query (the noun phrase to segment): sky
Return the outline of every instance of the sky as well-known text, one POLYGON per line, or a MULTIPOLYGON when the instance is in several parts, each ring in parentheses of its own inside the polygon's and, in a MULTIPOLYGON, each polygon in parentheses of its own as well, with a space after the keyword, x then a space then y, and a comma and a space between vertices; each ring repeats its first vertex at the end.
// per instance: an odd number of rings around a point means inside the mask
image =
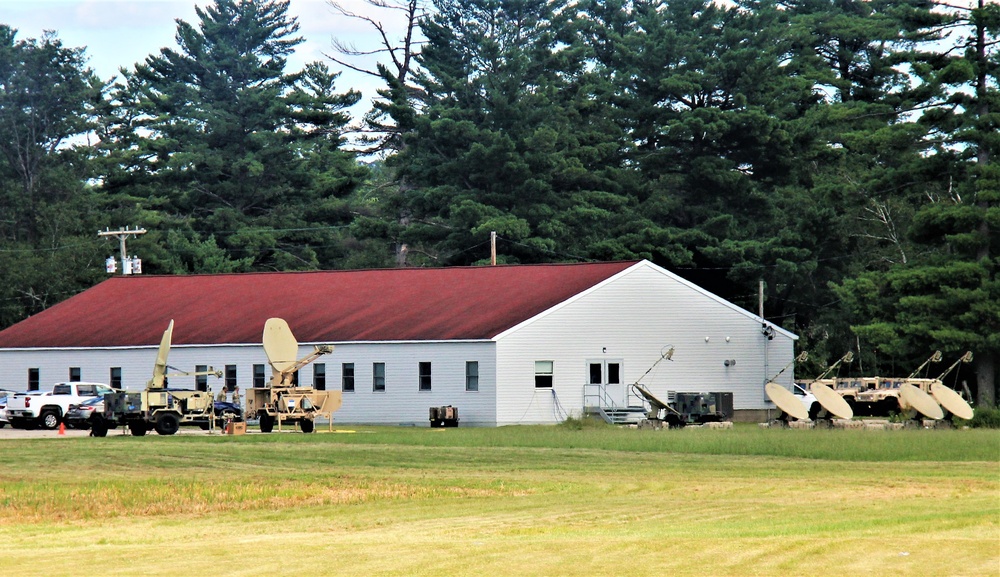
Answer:
MULTIPOLYGON (((174 39, 177 18, 197 27, 198 19, 194 5, 203 7, 213 4, 213 0, 0 0, 0 22, 18 30, 17 39, 40 38, 44 30, 54 30, 65 47, 85 47, 89 66, 105 81, 117 75, 120 66, 129 68, 165 47, 178 48, 174 39)), ((287 72, 301 70, 306 63, 318 60, 324 62, 334 71, 343 71, 337 86, 338 93, 353 88, 363 93, 363 103, 375 95, 379 80, 343 68, 326 58, 323 53, 334 54, 331 41, 334 37, 361 48, 375 48, 377 40, 368 24, 336 13, 325 0, 291 0, 289 14, 297 18, 300 28, 298 34, 306 40, 296 48, 296 52, 289 60, 287 72)), ((340 0, 340 4, 354 12, 367 14, 386 23, 390 30, 404 31, 400 24, 393 28, 390 14, 377 12, 363 0, 340 0)))

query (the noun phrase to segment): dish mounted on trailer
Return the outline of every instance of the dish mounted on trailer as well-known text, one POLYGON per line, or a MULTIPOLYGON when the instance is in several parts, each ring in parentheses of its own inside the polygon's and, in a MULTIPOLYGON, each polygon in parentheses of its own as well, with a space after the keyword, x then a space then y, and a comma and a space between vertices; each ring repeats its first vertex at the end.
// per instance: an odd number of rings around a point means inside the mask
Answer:
POLYGON ((276 423, 280 432, 282 424, 298 424, 303 433, 313 433, 316 417, 326 416, 332 428, 332 413, 339 409, 342 403, 341 391, 329 391, 299 386, 294 383, 294 377, 297 372, 323 355, 332 353, 334 347, 330 345, 314 345, 314 351, 301 359, 297 359, 299 346, 286 321, 278 317, 266 320, 262 338, 264 350, 272 369, 272 378, 265 386, 247 389, 245 414, 248 419, 258 418, 261 432, 271 433, 276 423))

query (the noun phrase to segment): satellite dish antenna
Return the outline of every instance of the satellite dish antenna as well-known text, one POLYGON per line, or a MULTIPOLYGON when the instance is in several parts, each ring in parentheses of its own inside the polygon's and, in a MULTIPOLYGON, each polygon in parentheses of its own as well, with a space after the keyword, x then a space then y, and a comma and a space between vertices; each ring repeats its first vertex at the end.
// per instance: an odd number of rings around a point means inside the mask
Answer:
POLYGON ((269 318, 265 324, 262 339, 263 347, 268 360, 272 367, 273 375, 277 376, 293 368, 297 363, 297 356, 299 346, 286 321, 280 318, 269 318))
POLYGON ((940 382, 935 382, 931 384, 931 393, 934 399, 945 409, 957 417, 968 420, 973 418, 973 410, 969 404, 955 391, 940 382))
POLYGON ((167 369, 167 359, 171 344, 172 334, 174 323, 173 319, 171 319, 166 330, 164 332, 158 350, 153 373, 153 377, 149 385, 150 388, 163 388, 163 384, 167 369))
POLYGON ((929 418, 938 420, 943 419, 944 414, 942 409, 932 397, 918 388, 908 383, 902 383, 899 388, 899 394, 900 404, 902 408, 912 408, 929 418))
POLYGON ((773 382, 768 382, 765 386, 765 391, 769 399, 780 409, 790 416, 799 420, 809 420, 809 415, 807 410, 793 392, 778 384, 773 382))
POLYGON ((853 410, 843 397, 827 385, 815 382, 810 385, 810 392, 815 396, 817 401, 830 413, 835 415, 843 419, 853 419, 853 410))

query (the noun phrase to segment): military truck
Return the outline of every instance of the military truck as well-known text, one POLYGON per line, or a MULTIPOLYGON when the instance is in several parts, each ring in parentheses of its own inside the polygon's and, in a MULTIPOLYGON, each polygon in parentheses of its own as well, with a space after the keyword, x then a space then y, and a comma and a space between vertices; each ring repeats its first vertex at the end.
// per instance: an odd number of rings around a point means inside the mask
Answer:
POLYGON ((210 428, 216 424, 215 405, 213 395, 207 391, 167 388, 167 377, 213 375, 221 378, 222 371, 185 372, 167 373, 167 358, 170 347, 174 323, 172 319, 161 340, 152 378, 143 391, 116 391, 105 395, 104 414, 106 420, 128 428, 134 436, 142 436, 154 429, 159 435, 174 435, 182 424, 210 428))
POLYGON ((951 396, 943 397, 943 380, 961 363, 971 362, 973 353, 967 352, 937 378, 929 378, 917 376, 928 364, 942 361, 941 351, 936 352, 907 377, 881 377, 839 378, 830 386, 845 398, 859 416, 887 416, 898 414, 914 418, 920 413, 930 418, 940 418, 934 408, 925 397, 931 397, 936 403, 945 404, 951 413, 961 415, 971 414, 971 410, 966 403, 951 396), (918 389, 919 393, 910 392, 921 400, 913 407, 900 393, 905 384, 918 389), (930 415, 918 410, 921 405, 930 407, 930 415))
POLYGON ((342 395, 340 391, 319 390, 312 387, 296 385, 294 377, 297 371, 324 355, 333 352, 333 345, 316 345, 311 353, 297 360, 299 346, 286 321, 279 318, 270 318, 265 323, 262 340, 264 350, 272 369, 272 378, 264 387, 247 388, 244 414, 247 420, 256 418, 259 422, 260 432, 271 433, 277 424, 279 432, 283 424, 298 425, 303 433, 313 433, 315 426, 315 418, 325 416, 332 423, 332 414, 342 405, 342 395))

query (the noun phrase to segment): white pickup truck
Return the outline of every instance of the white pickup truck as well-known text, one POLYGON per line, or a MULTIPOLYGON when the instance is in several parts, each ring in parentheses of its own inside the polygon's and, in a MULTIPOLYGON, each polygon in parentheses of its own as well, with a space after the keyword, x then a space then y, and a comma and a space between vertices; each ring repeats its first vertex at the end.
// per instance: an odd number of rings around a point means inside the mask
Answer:
POLYGON ((70 405, 79 404, 93 397, 102 397, 107 393, 113 392, 112 388, 103 383, 71 382, 55 384, 50 392, 39 394, 18 394, 8 398, 6 416, 12 428, 31 429, 39 427, 46 429, 54 429, 59 426, 70 405))

